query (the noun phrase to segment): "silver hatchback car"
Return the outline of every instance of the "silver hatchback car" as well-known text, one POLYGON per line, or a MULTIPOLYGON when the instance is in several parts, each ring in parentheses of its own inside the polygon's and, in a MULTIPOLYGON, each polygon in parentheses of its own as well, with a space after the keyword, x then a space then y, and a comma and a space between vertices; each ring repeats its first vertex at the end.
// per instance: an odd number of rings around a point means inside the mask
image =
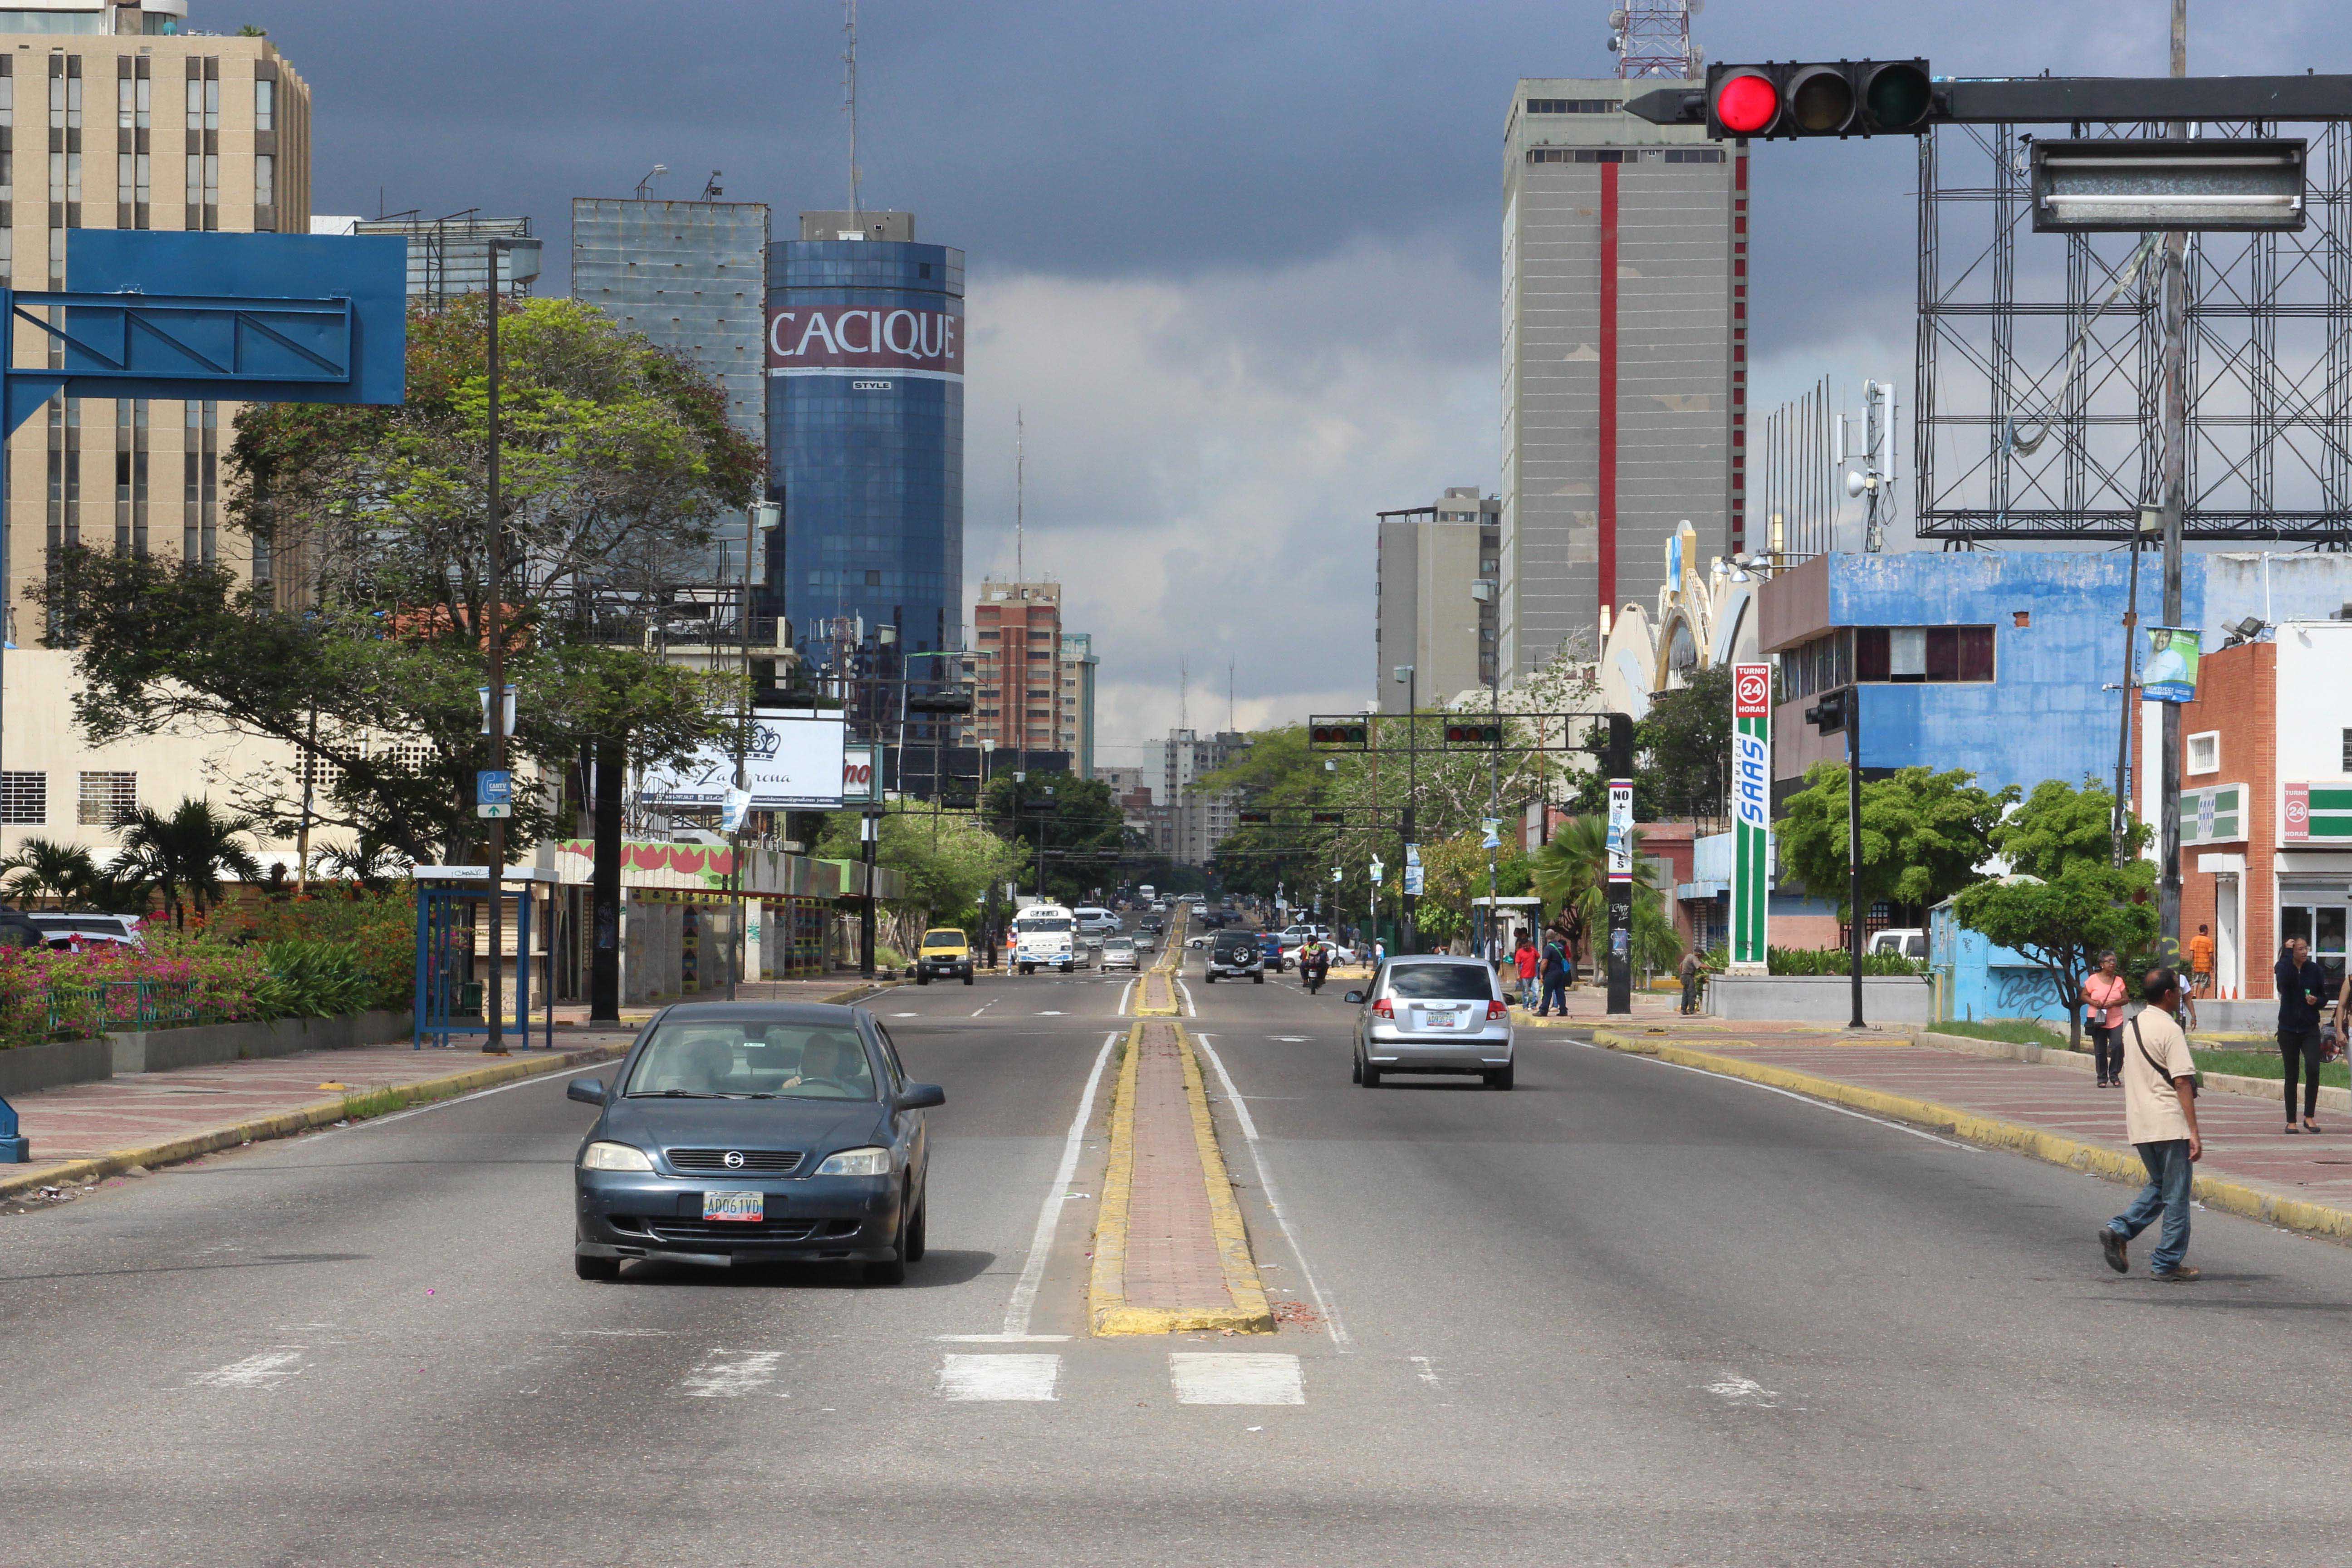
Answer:
POLYGON ((1344 1000, 1360 1005, 1353 1056, 1353 1081, 1366 1088, 1378 1087, 1387 1072, 1479 1075, 1489 1088, 1509 1090, 1515 1080, 1514 1035, 1507 1002, 1491 968, 1475 958, 1439 955, 1393 957, 1381 964, 1368 988, 1348 992, 1344 1000))

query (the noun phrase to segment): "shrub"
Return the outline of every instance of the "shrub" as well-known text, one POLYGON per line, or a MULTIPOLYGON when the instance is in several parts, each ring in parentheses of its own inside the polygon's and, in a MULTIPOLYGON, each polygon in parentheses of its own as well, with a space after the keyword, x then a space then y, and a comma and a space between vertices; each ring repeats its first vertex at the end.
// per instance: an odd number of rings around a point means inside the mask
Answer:
POLYGON ((376 984, 362 966, 352 944, 320 940, 287 938, 261 944, 267 973, 253 1000, 252 1016, 264 1019, 331 1017, 362 1011, 369 1006, 377 991, 376 984))
MULTIPOLYGON (((1846 949, 1790 949, 1774 946, 1768 948, 1768 973, 1779 975, 1844 975, 1851 973, 1850 955, 1846 949)), ((1927 971, 1927 963, 1891 952, 1864 952, 1863 972, 1865 976, 1923 976, 1927 971)))

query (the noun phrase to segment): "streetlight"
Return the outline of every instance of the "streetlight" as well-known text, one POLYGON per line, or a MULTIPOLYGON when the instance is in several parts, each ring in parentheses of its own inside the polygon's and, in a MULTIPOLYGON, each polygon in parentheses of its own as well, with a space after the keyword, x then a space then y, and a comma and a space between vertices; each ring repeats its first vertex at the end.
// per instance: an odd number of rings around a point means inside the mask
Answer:
POLYGON ((1413 914, 1415 895, 1409 889, 1418 857, 1414 841, 1417 793, 1417 668, 1412 664, 1394 667, 1393 680, 1408 687, 1408 791, 1401 819, 1401 842, 1403 846, 1404 863, 1400 868, 1400 950, 1408 954, 1417 950, 1413 914))
MULTIPOLYGON (((502 301, 499 258, 506 252, 514 281, 526 282, 539 276, 541 247, 535 239, 518 244, 513 237, 492 237, 487 241, 488 325, 487 352, 487 586, 484 626, 487 641, 486 723, 491 742, 491 772, 508 778, 508 799, 512 800, 508 764, 508 733, 502 618, 504 569, 500 485, 500 375, 499 321, 502 301)), ((506 855, 505 817, 491 816, 488 874, 490 962, 487 990, 485 1054, 509 1054, 503 1037, 503 871, 506 855)), ((529 954, 518 952, 518 975, 529 954)))

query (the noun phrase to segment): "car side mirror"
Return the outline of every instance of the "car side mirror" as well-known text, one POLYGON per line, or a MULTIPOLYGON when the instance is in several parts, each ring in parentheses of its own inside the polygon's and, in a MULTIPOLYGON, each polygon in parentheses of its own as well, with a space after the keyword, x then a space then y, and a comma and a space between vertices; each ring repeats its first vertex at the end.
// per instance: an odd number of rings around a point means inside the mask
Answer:
POLYGON ((566 1096, 568 1100, 601 1106, 606 1102, 606 1089, 603 1080, 596 1079, 575 1079, 567 1083, 566 1096))
POLYGON ((931 1084, 909 1084, 893 1099, 894 1110, 901 1111, 939 1108, 945 1105, 946 1098, 941 1086, 931 1084))
POLYGON ((1361 990, 1351 990, 1345 994, 1343 999, 1347 1004, 1360 1004, 1365 1000, 1366 993, 1361 990))

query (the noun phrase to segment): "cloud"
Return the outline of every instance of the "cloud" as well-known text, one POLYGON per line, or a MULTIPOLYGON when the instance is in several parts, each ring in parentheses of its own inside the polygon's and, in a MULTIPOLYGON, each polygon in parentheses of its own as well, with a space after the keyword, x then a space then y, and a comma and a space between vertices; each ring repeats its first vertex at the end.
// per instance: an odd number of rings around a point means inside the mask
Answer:
POLYGON ((1175 721, 1180 667, 1190 673, 1194 727, 1223 727, 1230 658, 1239 721, 1276 721, 1364 701, 1372 689, 1373 513, 1432 501, 1446 484, 1496 485, 1498 458, 1496 294, 1447 255, 1360 243, 1323 261, 1174 282, 1100 280, 1028 273, 973 279, 967 396, 967 574, 1012 576, 1014 410, 1027 421, 1025 569, 1064 582, 1066 626, 1094 633, 1102 665, 1098 729, 1129 741, 1158 736, 1175 721))

